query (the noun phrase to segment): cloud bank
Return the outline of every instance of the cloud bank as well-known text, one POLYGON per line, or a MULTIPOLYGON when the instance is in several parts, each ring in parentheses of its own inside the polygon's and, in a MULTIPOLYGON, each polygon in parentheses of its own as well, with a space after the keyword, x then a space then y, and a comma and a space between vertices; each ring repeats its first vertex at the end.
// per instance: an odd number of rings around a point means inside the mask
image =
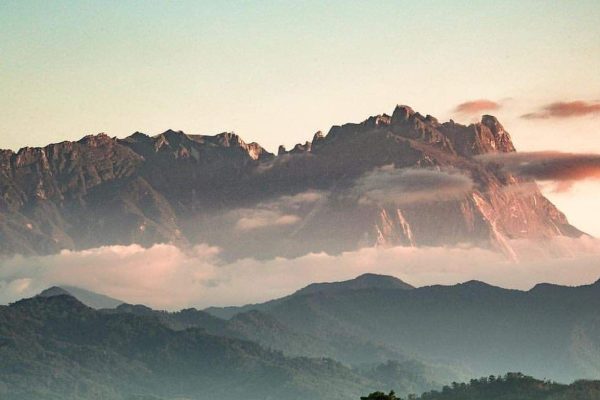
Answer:
POLYGON ((156 245, 147 249, 136 245, 103 247, 84 251, 65 251, 56 255, 31 257, 18 257, 0 260, 0 304, 31 296, 52 285, 73 285, 104 294, 132 303, 142 303, 157 308, 173 310, 192 306, 201 308, 213 305, 235 305, 259 302, 287 295, 312 282, 333 281, 353 278, 362 273, 369 272, 394 275, 416 286, 435 284, 453 284, 474 279, 509 288, 527 289, 540 282, 575 285, 595 282, 600 276, 600 241, 587 237, 578 239, 558 238, 550 246, 563 246, 572 250, 573 257, 557 259, 531 259, 517 263, 508 261, 500 254, 479 248, 455 247, 412 248, 408 247, 378 248, 366 248, 337 255, 309 254, 293 259, 278 258, 266 261, 245 259, 226 264, 219 258, 219 249, 204 245, 197 246, 188 252, 171 245, 156 245))
POLYGON ((499 164, 508 172, 526 178, 543 181, 555 182, 557 191, 563 191, 567 190, 577 181, 589 179, 600 179, 600 155, 596 154, 585 154, 554 152, 521 152, 517 153, 490 154, 478 157, 486 161, 499 164))
POLYGON ((538 119, 561 118, 565 118, 578 117, 590 115, 600 115, 600 102, 570 101, 572 102, 557 102, 549 104, 543 107, 538 111, 522 115, 522 118, 527 119, 538 119))

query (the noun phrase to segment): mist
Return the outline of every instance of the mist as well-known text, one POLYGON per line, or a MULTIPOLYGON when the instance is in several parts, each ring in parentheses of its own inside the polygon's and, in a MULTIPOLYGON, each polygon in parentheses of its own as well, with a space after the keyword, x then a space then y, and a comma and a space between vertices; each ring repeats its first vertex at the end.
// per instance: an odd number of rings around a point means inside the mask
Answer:
MULTIPOLYGON (((480 280, 500 287, 527 290, 541 282, 569 285, 580 285, 592 283, 600 278, 600 241, 590 237, 571 239, 562 237, 554 239, 550 246, 571 249, 571 256, 559 258, 544 257, 537 254, 513 262, 496 252, 466 245, 453 247, 370 247, 335 255, 311 253, 293 259, 277 258, 265 261, 247 258, 231 262, 223 262, 221 249, 203 244, 187 250, 168 244, 158 244, 146 249, 138 245, 101 247, 82 251, 63 251, 57 255, 3 258, 0 264, 0 302, 4 304, 35 295, 51 285, 71 285, 101 293, 131 303, 140 303, 156 308, 173 310, 190 307, 237 305, 260 302, 287 295, 313 282, 335 281, 349 279, 366 272, 391 275, 417 286, 440 284, 449 285, 471 280, 480 280)), ((514 246, 527 247, 527 242, 513 242, 514 246)))

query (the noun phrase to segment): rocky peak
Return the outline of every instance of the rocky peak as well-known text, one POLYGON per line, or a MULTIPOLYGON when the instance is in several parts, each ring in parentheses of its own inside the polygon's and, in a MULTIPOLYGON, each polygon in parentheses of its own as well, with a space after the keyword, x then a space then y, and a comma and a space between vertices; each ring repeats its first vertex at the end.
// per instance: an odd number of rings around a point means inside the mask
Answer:
POLYGON ((261 146, 256 142, 252 142, 247 144, 247 151, 250 157, 254 160, 257 160, 265 158, 263 157, 271 158, 273 155, 267 151, 261 146))
POLYGON ((397 105, 393 112, 392 117, 391 116, 392 123, 403 122, 407 121, 409 118, 415 114, 415 112, 411 107, 404 105, 397 105))
POLYGON ((372 127, 389 126, 391 123, 391 119, 392 119, 389 115, 385 114, 381 114, 383 115, 372 116, 370 117, 361 124, 364 126, 368 127, 372 127))
POLYGON ((483 115, 482 117, 481 124, 487 127, 491 132, 495 139, 496 144, 496 148, 500 151, 505 152, 514 152, 515 148, 513 144, 510 136, 508 132, 506 132, 504 128, 497 119, 496 117, 489 115, 483 115))
POLYGON ((125 141, 144 142, 152 141, 150 136, 138 131, 137 131, 128 137, 124 139, 125 141))
POLYGON ((88 135, 79 140, 78 143, 91 147, 95 147, 110 146, 115 143, 116 139, 110 137, 104 133, 100 133, 95 135, 88 135))
POLYGON ((230 147, 239 146, 241 147, 246 144, 238 135, 233 132, 224 132, 214 136, 213 142, 217 143, 222 146, 226 147, 230 147))

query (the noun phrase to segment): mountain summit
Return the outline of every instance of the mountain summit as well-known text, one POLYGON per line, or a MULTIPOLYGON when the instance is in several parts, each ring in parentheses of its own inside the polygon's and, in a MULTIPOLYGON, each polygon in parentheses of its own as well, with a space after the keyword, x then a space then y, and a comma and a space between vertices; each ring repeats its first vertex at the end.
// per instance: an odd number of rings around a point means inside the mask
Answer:
POLYGON ((451 121, 441 123, 430 115, 424 116, 407 106, 396 106, 391 116, 383 113, 360 122, 333 126, 326 135, 318 132, 311 141, 273 155, 258 144, 246 142, 230 131, 213 136, 189 135, 172 129, 153 137, 137 132, 122 140, 104 135, 87 136, 77 142, 64 142, 43 147, 0 152, 0 253, 47 254, 66 249, 82 249, 104 245, 137 243, 146 246, 165 241, 179 245, 206 243, 223 248, 225 258, 292 256, 321 251, 335 253, 373 245, 433 246, 467 244, 494 249, 514 257, 513 239, 524 239, 540 243, 558 236, 578 236, 582 233, 569 224, 565 216, 530 183, 476 157, 483 154, 515 152, 510 136, 495 117, 484 115, 479 123, 463 125, 451 121))
POLYGON ((375 289, 403 289, 407 290, 414 289, 414 287, 393 276, 373 274, 374 273, 366 273, 353 279, 337 282, 313 283, 295 292, 294 295, 302 295, 320 293, 336 293, 341 291, 350 290, 375 289))

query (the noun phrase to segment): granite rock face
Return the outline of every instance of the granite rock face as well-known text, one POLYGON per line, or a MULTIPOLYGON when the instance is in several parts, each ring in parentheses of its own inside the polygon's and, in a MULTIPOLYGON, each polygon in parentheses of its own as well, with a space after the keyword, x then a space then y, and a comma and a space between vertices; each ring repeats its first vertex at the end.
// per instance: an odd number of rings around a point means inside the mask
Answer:
POLYGON ((539 191, 534 183, 521 179, 477 158, 481 154, 515 152, 510 136, 494 116, 483 115, 481 122, 467 126, 451 122, 440 123, 431 115, 423 116, 406 106, 397 106, 391 116, 383 114, 369 118, 363 122, 333 126, 325 136, 318 131, 311 141, 273 155, 256 143, 247 143, 231 132, 206 137, 170 130, 153 137, 137 132, 122 140, 101 134, 39 148, 24 148, 16 152, 0 150, 0 254, 49 254, 65 249, 83 249, 102 245, 172 243, 183 246, 205 243, 222 247, 226 258, 292 256, 321 251, 333 253, 374 245, 397 245, 418 246, 467 244, 496 249, 513 257, 512 239, 526 239, 542 242, 557 236, 577 237, 582 234, 539 191), (436 195, 436 186, 444 181, 405 181, 407 173, 386 185, 383 178, 414 170, 464 177, 472 184, 466 193, 447 192, 445 185, 436 195), (357 183, 371 178, 378 174, 375 201, 366 201, 365 193, 357 193, 357 183))

